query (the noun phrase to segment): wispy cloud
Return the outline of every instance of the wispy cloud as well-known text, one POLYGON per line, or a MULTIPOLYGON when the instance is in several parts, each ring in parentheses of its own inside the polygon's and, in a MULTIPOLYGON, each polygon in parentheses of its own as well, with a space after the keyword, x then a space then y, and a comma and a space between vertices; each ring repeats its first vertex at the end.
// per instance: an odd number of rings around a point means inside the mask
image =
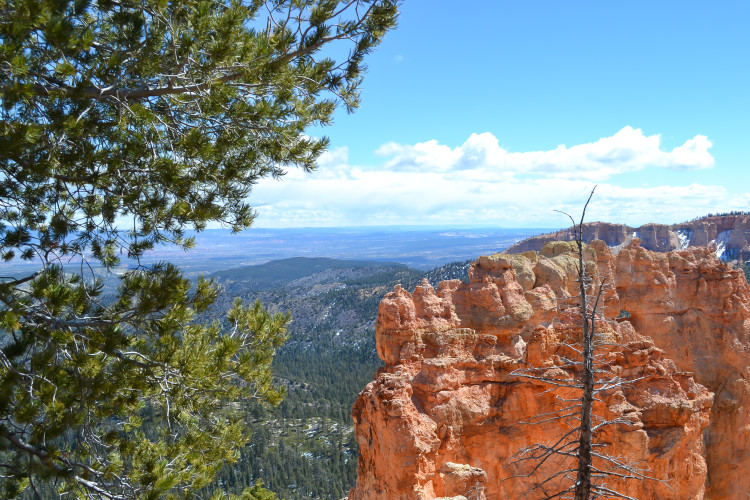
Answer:
POLYGON ((600 183, 590 211, 591 218, 633 224, 676 221, 713 211, 747 206, 750 196, 731 198, 724 186, 695 184, 685 185, 676 179, 683 171, 711 168, 715 162, 709 151, 711 143, 707 137, 698 135, 672 150, 664 150, 659 135, 646 136, 640 129, 626 127, 615 134, 590 143, 558 147, 550 151, 510 152, 503 148, 491 133, 473 134, 460 146, 453 147, 431 141, 409 145, 390 143, 380 147, 376 153, 384 159, 377 165, 351 165, 347 148, 333 149, 320 159, 318 171, 310 175, 294 170, 281 182, 264 181, 255 188, 252 199, 260 213, 259 224, 269 226, 314 226, 420 224, 520 226, 548 227, 566 225, 553 209, 577 213, 594 183, 600 183), (675 172, 675 185, 627 187, 618 184, 617 175, 646 169, 664 169, 675 172))

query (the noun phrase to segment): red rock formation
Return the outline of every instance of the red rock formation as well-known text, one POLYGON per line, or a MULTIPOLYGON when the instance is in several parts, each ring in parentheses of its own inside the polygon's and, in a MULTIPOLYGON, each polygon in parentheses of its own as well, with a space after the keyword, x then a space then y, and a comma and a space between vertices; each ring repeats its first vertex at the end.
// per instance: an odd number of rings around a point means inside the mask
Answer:
MULTIPOLYGON (((381 302, 377 325, 377 349, 386 364, 360 395, 352 412, 360 452, 358 480, 348 499, 542 498, 542 491, 532 489, 556 464, 528 478, 529 465, 512 458, 520 449, 561 436, 569 427, 560 418, 533 424, 524 423, 561 406, 556 392, 543 382, 521 376, 530 369, 552 370, 560 366, 560 355, 572 356, 565 344, 580 335, 580 320, 575 305, 576 269, 570 243, 547 244, 540 254, 483 256, 470 267, 468 284, 455 280, 442 282, 436 291, 425 282, 411 294, 399 287, 381 302)), ((630 318, 601 323, 601 333, 616 342, 602 356, 611 371, 633 383, 605 392, 595 411, 606 419, 621 418, 629 423, 605 428, 598 436, 610 456, 626 456, 631 464, 649 467, 648 475, 661 480, 609 480, 622 493, 642 499, 740 499, 750 488, 750 388, 745 382, 750 365, 750 291, 740 272, 730 269, 706 249, 692 249, 666 254, 649 253, 637 240, 614 256, 603 242, 595 242, 587 251, 587 268, 600 279, 606 276, 614 287, 605 293, 600 311, 609 319, 626 310, 630 318)), ((572 375, 558 368, 560 378, 572 375)))
POLYGON ((750 375, 750 292, 742 272, 719 264, 711 251, 704 248, 666 254, 656 254, 632 245, 617 256, 615 274, 620 307, 630 312, 630 321, 637 331, 652 338, 675 363, 678 369, 694 373, 695 380, 715 392, 715 402, 710 413, 710 422, 705 434, 709 470, 708 497, 712 499, 746 499, 750 485, 750 385, 747 380, 750 375))
MULTIPOLYGON (((619 247, 628 245, 633 236, 640 238, 642 247, 659 252, 669 252, 692 246, 708 246, 712 244, 717 245, 717 251, 726 259, 739 259, 743 261, 750 259, 750 215, 727 215, 705 217, 689 222, 671 225, 657 224, 647 224, 636 228, 625 225, 600 222, 585 223, 583 235, 584 241, 603 240, 609 247, 619 247)), ((572 241, 575 237, 574 231, 570 228, 550 233, 532 237, 517 243, 506 250, 507 253, 519 253, 529 251, 538 251, 547 243, 553 241, 572 241)))

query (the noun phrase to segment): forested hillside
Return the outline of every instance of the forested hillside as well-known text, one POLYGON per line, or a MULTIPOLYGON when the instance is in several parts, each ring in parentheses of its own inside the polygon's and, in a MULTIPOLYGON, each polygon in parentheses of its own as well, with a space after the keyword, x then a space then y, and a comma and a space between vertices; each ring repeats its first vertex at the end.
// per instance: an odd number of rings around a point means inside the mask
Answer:
POLYGON ((336 499, 344 497, 355 481, 358 454, 350 414, 356 396, 372 378, 375 370, 383 364, 375 353, 374 326, 380 299, 398 283, 411 290, 425 277, 435 286, 443 279, 465 278, 469 262, 453 263, 425 273, 400 264, 296 258, 219 272, 212 275, 225 289, 210 314, 218 318, 235 296, 247 301, 260 300, 271 310, 290 311, 293 319, 289 329, 290 339, 277 354, 273 367, 278 382, 287 388, 287 396, 279 406, 272 408, 250 405, 246 410, 253 437, 237 463, 222 470, 216 483, 230 492, 238 492, 259 479, 285 499, 336 499))

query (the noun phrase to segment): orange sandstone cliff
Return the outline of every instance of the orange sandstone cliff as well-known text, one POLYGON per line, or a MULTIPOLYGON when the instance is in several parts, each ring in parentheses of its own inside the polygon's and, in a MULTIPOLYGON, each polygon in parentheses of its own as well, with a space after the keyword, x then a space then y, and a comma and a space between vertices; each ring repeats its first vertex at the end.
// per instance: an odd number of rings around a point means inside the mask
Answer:
MULTIPOLYGON (((580 335, 580 319, 576 306, 576 262, 571 243, 549 243, 538 253, 481 257, 470 267, 468 284, 457 280, 442 282, 436 291, 425 281, 411 293, 399 287, 381 302, 377 324, 377 349, 385 364, 358 397, 352 413, 360 451, 358 480, 348 499, 489 499, 542 498, 561 485, 552 481, 538 488, 540 481, 560 468, 552 459, 529 477, 530 463, 518 460, 517 452, 534 444, 549 444, 570 429, 564 420, 537 418, 560 406, 559 394, 540 381, 520 376, 530 369, 558 369, 567 344, 580 335)), ((653 479, 629 480, 612 477, 607 482, 622 494, 641 499, 740 499, 750 490, 750 387, 746 381, 750 365, 750 291, 742 274, 720 262, 709 248, 694 248, 668 253, 655 253, 641 248, 637 237, 615 255, 604 242, 594 241, 587 249, 587 265, 597 284, 606 277, 610 286, 604 294, 598 312, 614 321, 600 321, 600 333, 613 342, 599 353, 611 371, 631 383, 604 392, 594 411, 608 420, 620 418, 620 424, 604 428, 597 437, 610 457, 622 457, 653 479)))

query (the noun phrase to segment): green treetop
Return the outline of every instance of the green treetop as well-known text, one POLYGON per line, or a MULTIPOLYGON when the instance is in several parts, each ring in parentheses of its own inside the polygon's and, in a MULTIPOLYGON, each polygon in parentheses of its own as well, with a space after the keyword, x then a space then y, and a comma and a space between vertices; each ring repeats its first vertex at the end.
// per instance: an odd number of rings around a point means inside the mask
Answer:
POLYGON ((0 256, 8 261, 18 258, 39 264, 28 274, 0 277, 0 497, 51 488, 97 498, 149 498, 204 487, 222 462, 234 460, 245 439, 241 417, 232 403, 247 397, 275 403, 282 395, 271 383, 270 366, 275 350, 285 338, 286 315, 270 315, 258 304, 248 307, 236 303, 225 326, 197 324, 193 317, 211 304, 218 290, 208 281, 191 285, 174 265, 139 265, 144 252, 166 242, 190 248, 187 232, 217 221, 237 231, 251 226, 255 213, 247 201, 252 187, 261 177, 281 177, 290 166, 311 170, 328 142, 304 135, 309 126, 328 123, 338 102, 351 111, 357 105, 364 58, 395 24, 398 0, 139 0, 0 0, 0 256), (122 275, 115 294, 106 294, 87 268, 93 262, 109 269, 119 264, 122 255, 134 260, 136 266, 122 275))

